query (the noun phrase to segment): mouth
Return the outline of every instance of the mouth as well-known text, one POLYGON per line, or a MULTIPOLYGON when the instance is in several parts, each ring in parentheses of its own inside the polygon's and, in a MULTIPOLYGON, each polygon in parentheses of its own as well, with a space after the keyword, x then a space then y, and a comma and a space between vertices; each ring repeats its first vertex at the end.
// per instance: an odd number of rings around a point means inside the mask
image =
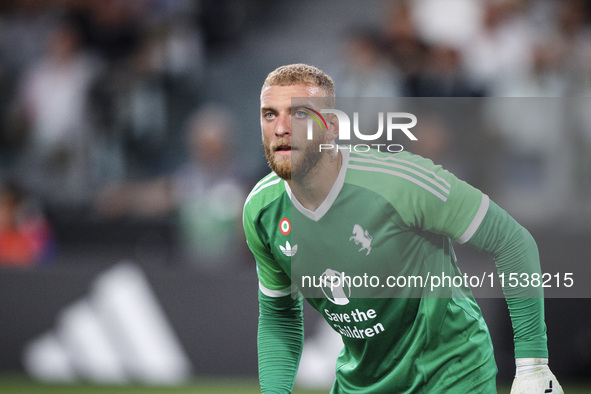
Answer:
POLYGON ((279 154, 280 155, 287 155, 291 154, 292 151, 297 149, 293 148, 291 145, 283 144, 285 145, 280 145, 275 148, 275 153, 279 154))

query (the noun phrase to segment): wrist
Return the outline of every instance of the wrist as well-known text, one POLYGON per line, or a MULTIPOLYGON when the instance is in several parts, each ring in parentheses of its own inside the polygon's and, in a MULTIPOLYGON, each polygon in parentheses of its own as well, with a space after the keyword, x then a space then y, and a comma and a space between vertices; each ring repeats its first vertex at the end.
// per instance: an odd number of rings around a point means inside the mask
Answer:
POLYGON ((548 358, 516 358, 515 363, 516 361, 516 377, 546 369, 548 369, 548 358))

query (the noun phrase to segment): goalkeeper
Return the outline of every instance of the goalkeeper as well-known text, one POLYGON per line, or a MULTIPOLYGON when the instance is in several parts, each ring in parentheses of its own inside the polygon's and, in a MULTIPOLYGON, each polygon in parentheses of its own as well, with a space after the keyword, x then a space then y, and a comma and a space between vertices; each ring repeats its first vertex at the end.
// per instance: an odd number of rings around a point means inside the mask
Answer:
MULTIPOLYGON (((258 362, 262 393, 288 393, 292 391, 303 345, 302 295, 342 337, 344 346, 337 360, 333 393, 496 393, 496 366, 489 331, 469 288, 438 289, 439 293, 428 295, 428 289, 414 289, 405 296, 391 297, 380 288, 362 289, 341 286, 325 287, 319 292, 301 286, 303 277, 334 278, 337 274, 363 275, 378 266, 398 275, 426 277, 430 272, 461 276, 452 247, 452 240, 469 245, 493 256, 499 273, 539 274, 541 270, 536 243, 528 232, 484 194, 425 158, 405 152, 393 155, 372 151, 361 153, 340 149, 321 150, 318 146, 333 146, 339 131, 338 118, 329 114, 319 122, 312 122, 313 139, 306 139, 306 125, 310 116, 320 114, 320 101, 329 108, 334 105, 334 84, 329 76, 312 66, 297 64, 281 67, 270 73, 263 84, 261 95, 261 126, 265 153, 272 172, 258 183, 247 198, 244 209, 244 228, 248 244, 256 260, 259 286, 258 362), (294 97, 301 98, 303 105, 291 104, 294 97)), ((561 387, 548 367, 548 353, 542 289, 504 289, 514 332, 516 372, 512 393, 562 393, 561 387)))

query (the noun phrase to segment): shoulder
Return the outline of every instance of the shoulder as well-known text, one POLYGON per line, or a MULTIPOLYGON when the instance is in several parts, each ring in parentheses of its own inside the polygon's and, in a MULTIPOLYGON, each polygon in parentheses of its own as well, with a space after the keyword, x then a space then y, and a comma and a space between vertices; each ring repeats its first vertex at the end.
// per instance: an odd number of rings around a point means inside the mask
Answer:
POLYGON ((402 194, 426 194, 441 200, 445 201, 450 193, 454 177, 439 165, 435 165, 431 160, 406 151, 394 154, 372 151, 366 152, 351 152, 348 165, 348 182, 366 188, 371 189, 381 194, 387 193, 388 201, 402 194))
POLYGON ((410 166, 416 168, 417 166, 429 169, 438 168, 442 166, 435 165, 432 160, 410 152, 406 151, 395 153, 390 153, 374 150, 370 150, 366 152, 350 152, 349 157, 349 162, 368 163, 377 164, 386 163, 410 166))
POLYGON ((244 213, 255 214, 263 209, 282 196, 286 191, 284 181, 273 172, 272 172, 260 180, 252 189, 245 200, 244 209, 244 213))

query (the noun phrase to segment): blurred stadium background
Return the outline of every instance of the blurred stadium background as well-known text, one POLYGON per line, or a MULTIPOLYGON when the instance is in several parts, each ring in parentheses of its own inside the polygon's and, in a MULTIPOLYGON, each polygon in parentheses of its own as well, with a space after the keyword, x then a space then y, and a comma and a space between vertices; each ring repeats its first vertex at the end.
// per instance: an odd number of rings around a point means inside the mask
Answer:
MULTIPOLYGON (((0 393, 123 392, 257 392, 256 361, 257 284, 253 264, 241 235, 240 214, 245 194, 267 170, 259 136, 258 101, 260 87, 267 73, 279 65, 297 62, 311 63, 333 75, 341 97, 466 97, 484 101, 507 97, 517 100, 506 122, 497 112, 493 126, 466 130, 426 127, 413 149, 434 159, 482 189, 531 230, 539 245, 543 263, 553 264, 554 272, 588 266, 591 253, 591 144, 591 1, 582 0, 526 0, 300 1, 274 0, 3 0, 0 11, 0 393), (558 122, 544 106, 573 115, 570 122, 558 122)), ((589 295, 546 300, 551 367, 569 392, 591 392, 591 304, 589 295)), ((309 363, 298 379, 300 392, 326 392, 331 373, 332 343, 317 325, 319 315, 305 311, 309 363)), ((508 391, 513 371, 511 328, 503 299, 482 297, 479 301, 494 338, 501 391, 508 391)), ((491 270, 492 261, 461 247, 457 250, 462 269, 491 270)), ((588 287, 591 275, 583 273, 573 279, 582 287, 588 287)))

